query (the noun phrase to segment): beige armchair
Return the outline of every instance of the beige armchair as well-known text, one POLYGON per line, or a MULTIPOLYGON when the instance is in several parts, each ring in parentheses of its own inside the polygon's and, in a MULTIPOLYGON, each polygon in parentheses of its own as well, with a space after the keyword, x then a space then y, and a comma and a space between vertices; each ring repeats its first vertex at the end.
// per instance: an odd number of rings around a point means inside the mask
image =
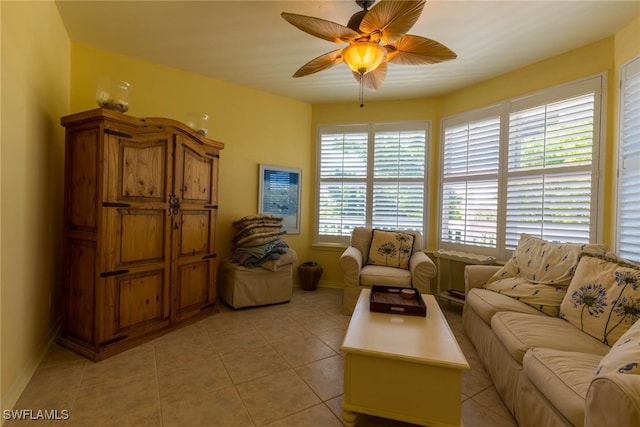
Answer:
POLYGON ((436 276, 437 270, 433 261, 423 252, 424 248, 422 234, 418 231, 401 231, 405 234, 394 239, 393 232, 362 227, 356 227, 353 231, 350 244, 340 257, 340 265, 343 272, 343 314, 348 315, 352 314, 361 290, 372 285, 381 285, 403 287, 414 287, 422 293, 431 293, 430 279, 436 276), (374 242, 374 251, 370 249, 374 242))

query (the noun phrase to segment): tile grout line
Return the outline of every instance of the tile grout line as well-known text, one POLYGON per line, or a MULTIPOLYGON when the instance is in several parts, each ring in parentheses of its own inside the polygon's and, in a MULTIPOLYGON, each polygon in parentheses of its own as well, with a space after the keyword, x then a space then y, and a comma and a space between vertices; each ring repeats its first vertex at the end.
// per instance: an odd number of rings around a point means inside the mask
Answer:
POLYGON ((156 394, 158 405, 158 410, 160 417, 160 427, 164 427, 164 417, 161 397, 160 394, 160 387, 159 376, 158 372, 157 359, 156 346, 152 344, 153 352, 153 356, 156 387, 156 394))
POLYGON ((86 372, 88 361, 85 360, 83 364, 82 371, 82 373, 79 380, 76 388, 74 397, 72 401, 71 406, 69 409, 69 417, 68 419, 64 421, 64 425, 66 425, 70 424, 70 420, 72 417, 73 408, 77 402, 78 398, 80 394, 81 386, 83 380, 86 372))

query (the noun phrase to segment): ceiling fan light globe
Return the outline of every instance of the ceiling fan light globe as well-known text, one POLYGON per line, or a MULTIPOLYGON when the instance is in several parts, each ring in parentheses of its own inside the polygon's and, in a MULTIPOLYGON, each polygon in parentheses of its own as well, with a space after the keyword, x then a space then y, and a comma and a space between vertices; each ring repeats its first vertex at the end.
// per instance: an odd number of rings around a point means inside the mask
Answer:
POLYGON ((356 42, 351 44, 342 50, 342 59, 350 68, 353 71, 363 75, 376 69, 386 58, 387 50, 382 46, 373 42, 356 42))

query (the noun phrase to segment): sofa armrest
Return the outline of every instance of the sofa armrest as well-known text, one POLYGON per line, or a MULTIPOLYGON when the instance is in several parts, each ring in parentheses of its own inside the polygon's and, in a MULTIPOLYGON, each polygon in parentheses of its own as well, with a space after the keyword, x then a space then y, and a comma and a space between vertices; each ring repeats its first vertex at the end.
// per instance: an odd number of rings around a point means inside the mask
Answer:
POLYGON ((340 265, 343 272, 343 283, 345 287, 358 287, 360 283, 360 274, 363 264, 363 257, 360 251, 356 248, 352 246, 348 246, 339 259, 340 265))
POLYGON ((435 264, 427 255, 427 254, 421 251, 416 251, 411 257, 409 261, 409 268, 412 279, 412 286, 419 290, 422 293, 431 293, 430 279, 437 275, 437 269, 435 264))
POLYGON ((479 288, 486 284, 489 279, 501 268, 500 266, 484 265, 466 265, 464 271, 465 292, 467 292, 473 288, 479 288))
POLYGON ((611 426, 622 427, 640 426, 640 375, 628 374, 608 374, 596 377, 590 384, 585 401, 585 427, 611 426))

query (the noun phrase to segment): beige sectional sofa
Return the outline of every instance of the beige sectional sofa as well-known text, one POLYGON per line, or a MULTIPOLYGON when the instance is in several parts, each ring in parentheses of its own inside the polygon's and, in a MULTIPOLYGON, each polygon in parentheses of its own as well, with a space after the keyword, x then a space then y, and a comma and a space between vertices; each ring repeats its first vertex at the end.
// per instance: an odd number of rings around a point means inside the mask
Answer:
POLYGON ((610 426, 623 427, 640 426, 640 296, 640 268, 605 255, 600 245, 562 245, 523 235, 512 259, 503 267, 476 265, 465 267, 466 299, 463 314, 463 322, 466 333, 474 345, 498 392, 520 426, 610 426))

